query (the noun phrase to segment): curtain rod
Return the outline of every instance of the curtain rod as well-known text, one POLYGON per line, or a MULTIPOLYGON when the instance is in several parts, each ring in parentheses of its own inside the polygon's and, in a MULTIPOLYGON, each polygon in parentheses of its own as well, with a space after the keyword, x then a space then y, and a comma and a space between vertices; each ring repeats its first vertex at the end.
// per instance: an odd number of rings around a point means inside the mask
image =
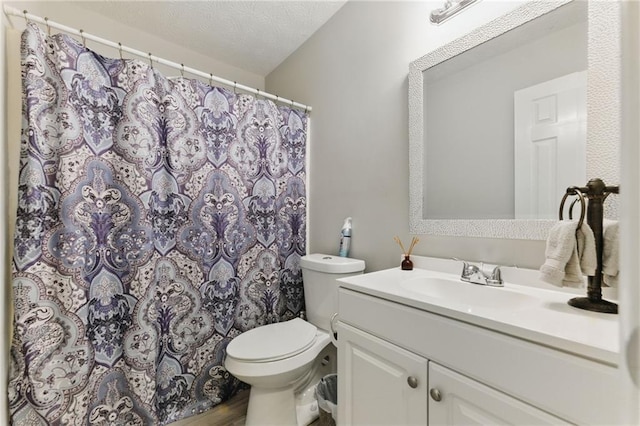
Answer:
POLYGON ((305 110, 307 113, 313 109, 309 106, 253 88, 219 77, 213 75, 166 59, 125 46, 118 42, 114 42, 88 33, 81 29, 76 29, 50 20, 46 17, 43 18, 29 13, 25 10, 21 11, 11 6, 5 5, 3 7, 5 15, 24 17, 27 21, 31 21, 46 25, 48 29, 53 28, 81 37, 84 44, 87 39, 116 49, 122 54, 123 51, 143 58, 147 58, 151 63, 156 62, 175 69, 180 70, 181 74, 185 72, 228 86, 266 98, 305 110))

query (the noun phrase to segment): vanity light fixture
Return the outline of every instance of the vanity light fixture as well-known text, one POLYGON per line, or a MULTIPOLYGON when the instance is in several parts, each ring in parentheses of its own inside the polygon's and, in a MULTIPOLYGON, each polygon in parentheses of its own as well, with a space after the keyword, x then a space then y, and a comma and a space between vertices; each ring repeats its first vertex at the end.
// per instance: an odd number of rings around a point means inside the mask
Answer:
POLYGON ((433 10, 430 15, 430 22, 437 25, 441 24, 447 20, 454 16, 463 10, 467 7, 481 0, 446 0, 443 7, 438 9, 433 10))

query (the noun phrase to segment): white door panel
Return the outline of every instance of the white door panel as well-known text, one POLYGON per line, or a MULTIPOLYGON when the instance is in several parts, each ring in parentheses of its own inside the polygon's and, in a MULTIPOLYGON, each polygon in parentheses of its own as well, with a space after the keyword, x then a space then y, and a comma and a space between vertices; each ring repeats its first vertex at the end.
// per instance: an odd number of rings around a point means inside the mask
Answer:
POLYGON ((580 186, 586 184, 586 71, 571 74, 514 92, 515 170, 515 219, 557 219, 557 206, 567 187, 576 185, 580 186))

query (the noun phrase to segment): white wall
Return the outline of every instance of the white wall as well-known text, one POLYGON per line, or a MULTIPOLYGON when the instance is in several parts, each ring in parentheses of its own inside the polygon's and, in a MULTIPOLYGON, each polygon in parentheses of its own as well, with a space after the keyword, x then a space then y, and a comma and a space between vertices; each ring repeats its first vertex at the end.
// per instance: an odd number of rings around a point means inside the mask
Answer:
MULTIPOLYGON (((352 257, 365 259, 368 271, 392 267, 399 263, 400 251, 392 239, 395 234, 408 241, 409 202, 408 167, 408 66, 411 61, 522 4, 522 2, 484 0, 439 27, 429 24, 429 11, 441 6, 443 2, 372 2, 350 1, 309 40, 266 78, 266 89, 311 105, 309 216, 309 251, 336 254, 338 247, 338 233, 344 217, 353 216, 352 257)), ((509 240, 474 238, 420 236, 421 240, 414 253, 442 257, 455 257, 536 268, 544 261, 544 241, 509 240)))

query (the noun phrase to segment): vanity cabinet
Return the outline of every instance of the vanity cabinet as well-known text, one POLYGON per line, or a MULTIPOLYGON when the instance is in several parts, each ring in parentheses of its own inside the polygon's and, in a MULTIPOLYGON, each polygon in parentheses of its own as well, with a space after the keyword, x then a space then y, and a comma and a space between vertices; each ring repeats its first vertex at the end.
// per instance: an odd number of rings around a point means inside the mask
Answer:
POLYGON ((339 327, 339 375, 340 379, 339 406, 344 407, 339 425, 419 425, 518 424, 558 425, 566 422, 440 365, 358 329, 342 323, 339 327))
MULTIPOLYGON (((338 425, 378 425, 547 424, 622 425, 620 405, 625 396, 618 384, 619 377, 615 366, 558 350, 524 338, 509 335, 475 324, 406 305, 403 300, 387 300, 383 294, 371 294, 342 286, 339 291, 338 354, 338 425)), ((344 283, 355 283, 355 279, 344 283)))

